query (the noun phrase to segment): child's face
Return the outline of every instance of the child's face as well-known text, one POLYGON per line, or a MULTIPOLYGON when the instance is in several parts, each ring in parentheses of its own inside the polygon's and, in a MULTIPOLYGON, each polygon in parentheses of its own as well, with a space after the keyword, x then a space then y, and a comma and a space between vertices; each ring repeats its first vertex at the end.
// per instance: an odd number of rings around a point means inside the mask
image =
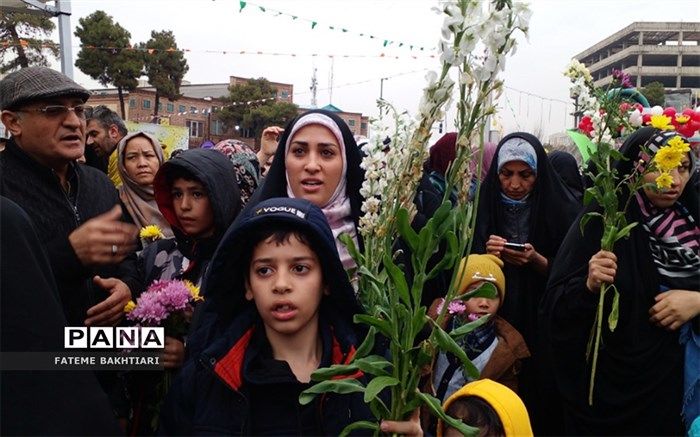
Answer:
POLYGON ((207 237, 213 235, 215 229, 214 218, 214 213, 206 190, 202 183, 195 181, 178 178, 173 183, 171 190, 171 194, 173 201, 173 207, 182 229, 188 236, 196 238, 207 237))
POLYGON ((314 251, 294 235, 290 235, 288 240, 278 244, 270 238, 257 244, 253 251, 250 264, 248 280, 246 284, 246 299, 254 301, 267 329, 282 335, 297 335, 309 329, 316 330, 320 303, 325 290, 320 262, 314 251))
MULTIPOLYGON (((478 314, 480 317, 486 315, 492 315, 496 313, 500 304, 500 297, 491 298, 480 297, 468 299, 465 303, 466 309, 469 314, 478 314)), ((467 291, 472 291, 479 287, 479 286, 486 281, 479 281, 470 285, 467 291)))

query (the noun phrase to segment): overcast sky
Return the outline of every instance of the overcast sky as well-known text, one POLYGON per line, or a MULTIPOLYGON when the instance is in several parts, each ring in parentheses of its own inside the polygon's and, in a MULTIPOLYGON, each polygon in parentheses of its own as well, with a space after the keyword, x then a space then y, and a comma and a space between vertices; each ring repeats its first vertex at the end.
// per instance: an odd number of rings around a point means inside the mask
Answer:
MULTIPOLYGON (((442 18, 430 10, 438 2, 430 0, 253 0, 239 13, 239 0, 76 0, 72 2, 71 24, 75 28, 79 19, 99 9, 103 10, 132 33, 132 43, 147 41, 152 30, 173 30, 180 48, 192 50, 186 54, 190 69, 185 79, 191 83, 225 83, 230 75, 246 77, 265 77, 272 81, 294 84, 294 102, 303 106, 309 105, 311 97, 309 90, 313 69, 317 68, 319 107, 331 102, 346 111, 375 115, 380 89, 380 78, 385 77, 383 92, 385 98, 400 108, 416 113, 427 69, 438 70, 439 60, 428 58, 439 39, 442 18), (240 55, 240 51, 288 54, 283 56, 259 55, 240 55), (410 44, 426 47, 425 51, 407 49, 410 44), (299 17, 295 20, 287 15, 276 15, 271 9, 299 17), (331 63, 333 66, 333 92, 330 96, 331 63), (384 39, 397 41, 386 48, 382 43, 384 39), (360 33, 375 35, 375 39, 360 37, 360 33), (313 31, 309 19, 318 23, 313 31), (267 12, 260 11, 258 6, 267 7, 267 12)), ((700 8, 695 0, 531 0, 532 13, 529 41, 520 36, 516 55, 508 59, 503 77, 508 90, 499 102, 501 122, 506 133, 517 129, 531 131, 540 129, 546 136, 569 127, 572 121, 564 115, 572 110, 560 101, 568 101, 568 80, 561 74, 571 57, 635 21, 700 21, 700 8)), ((76 69, 76 80, 92 89, 101 86, 76 69)), ((72 43, 74 59, 79 49, 79 41, 75 36, 72 43)), ((455 117, 453 109, 447 112, 449 120, 455 117)))

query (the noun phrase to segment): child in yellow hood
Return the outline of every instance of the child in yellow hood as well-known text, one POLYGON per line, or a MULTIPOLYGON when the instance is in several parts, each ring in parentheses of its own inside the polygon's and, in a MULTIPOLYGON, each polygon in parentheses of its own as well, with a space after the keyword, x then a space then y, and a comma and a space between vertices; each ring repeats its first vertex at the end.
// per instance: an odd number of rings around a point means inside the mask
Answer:
MULTIPOLYGON (((505 386, 489 379, 484 379, 469 383, 453 394, 448 398, 443 407, 447 414, 455 418, 461 419, 465 424, 480 428, 479 436, 510 437, 533 436, 528 413, 521 399, 511 390, 505 386)), ((459 432, 452 428, 444 425, 442 421, 438 421, 437 437, 446 437, 461 436, 459 432)))

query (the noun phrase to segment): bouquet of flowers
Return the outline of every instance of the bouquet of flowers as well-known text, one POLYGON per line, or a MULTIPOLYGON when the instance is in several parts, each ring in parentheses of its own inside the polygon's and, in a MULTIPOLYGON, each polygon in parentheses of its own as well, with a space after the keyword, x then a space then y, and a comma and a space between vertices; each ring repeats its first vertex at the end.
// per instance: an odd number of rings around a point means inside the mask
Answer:
MULTIPOLYGON (((590 74, 584 65, 574 59, 564 74, 572 80, 571 93, 583 107, 584 115, 578 127, 590 140, 587 147, 593 169, 589 172, 593 185, 584 192, 584 206, 594 201, 601 207, 602 212, 588 212, 580 221, 581 233, 591 218, 602 219, 603 231, 600 250, 613 251, 616 241, 628 237, 631 231, 638 223, 628 223, 625 213, 635 193, 645 186, 643 176, 648 173, 660 172, 654 183, 657 189, 669 188, 672 182, 671 171, 679 166, 683 155, 690 150, 689 145, 679 137, 674 138, 658 151, 650 162, 639 161, 630 175, 619 175, 613 163, 626 158, 615 147, 614 139, 642 125, 648 125, 661 130, 673 129, 672 118, 661 113, 651 113, 637 104, 632 104, 631 99, 641 99, 635 93, 630 91, 631 82, 627 74, 618 70, 614 71, 612 84, 605 89, 598 89, 593 86, 590 74)), ((613 293, 611 310, 607 317, 607 325, 611 332, 615 330, 619 317, 619 293, 614 284, 603 284, 600 289, 598 305, 588 345, 586 359, 591 362, 588 403, 592 406, 597 362, 604 316, 605 295, 609 292, 613 293)), ((676 123, 685 124, 691 119, 684 116, 676 123)))
POLYGON ((355 321, 368 327, 369 333, 349 364, 320 369, 311 375, 318 383, 301 394, 300 403, 308 403, 318 394, 331 391, 341 393, 361 392, 378 422, 363 421, 348 425, 343 434, 359 428, 379 432, 379 419, 404 420, 420 406, 424 406, 451 426, 465 434, 474 434, 479 431, 445 414, 438 399, 418 390, 420 378, 439 350, 448 351, 459 358, 468 374, 476 379, 478 372, 458 343, 459 339, 488 320, 485 316, 447 332, 441 327, 449 305, 444 305, 436 321, 429 317, 421 299, 426 282, 444 272, 451 273, 451 282, 445 297, 446 302, 478 296, 494 297, 496 290, 478 289, 458 297, 457 287, 461 278, 457 264, 469 250, 475 222, 475 209, 468 195, 472 176, 468 162, 483 153, 483 133, 489 116, 495 113, 494 98, 501 92, 503 84, 497 77, 504 67, 506 56, 515 50, 515 31, 527 32, 530 12, 524 4, 505 0, 493 0, 486 11, 481 0, 460 0, 441 4, 435 11, 445 17, 439 46, 441 70, 429 74, 415 121, 406 113, 399 113, 387 102, 379 101, 380 119, 373 122, 374 139, 363 147, 365 178, 361 191, 364 200, 359 227, 363 242, 362 251, 347 237, 343 241, 358 266, 355 273, 359 282, 359 298, 366 312, 355 317, 355 321), (458 130, 456 157, 447 174, 444 201, 424 227, 416 231, 411 224, 417 211, 413 201, 427 155, 431 128, 442 116, 456 88, 458 92, 456 125, 458 130), (372 353, 377 335, 386 340, 389 348, 388 358, 372 353), (336 379, 340 375, 352 375, 361 371, 369 380, 366 384, 356 379, 336 379), (391 403, 387 405, 379 394, 385 390, 391 392, 391 403), (448 196, 457 192, 457 202, 453 205, 448 196), (383 140, 388 136, 391 140, 388 150, 383 140), (385 123, 390 116, 391 128, 385 123))
MULTIPOLYGON (((129 301, 125 307, 126 318, 138 326, 146 326, 153 327, 164 326, 166 336, 181 338, 186 334, 195 303, 203 300, 198 287, 186 280, 156 280, 148 288, 135 302, 129 301)), ((154 413, 151 424, 154 431, 157 426, 159 413, 163 400, 168 391, 172 381, 172 372, 168 369, 162 374, 162 379, 156 388, 156 404, 150 407, 154 413)))

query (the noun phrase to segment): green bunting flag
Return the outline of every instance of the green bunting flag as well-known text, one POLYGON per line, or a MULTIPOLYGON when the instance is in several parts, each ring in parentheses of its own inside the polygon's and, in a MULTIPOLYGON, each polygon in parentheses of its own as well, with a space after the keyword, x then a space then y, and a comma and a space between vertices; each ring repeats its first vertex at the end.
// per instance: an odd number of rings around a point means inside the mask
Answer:
MULTIPOLYGON (((296 15, 289 14, 282 11, 267 8, 261 5, 242 0, 239 0, 239 12, 242 12, 249 4, 257 8, 264 13, 272 12, 276 18, 283 15, 290 17, 293 20, 298 20, 300 17, 296 15)), ((355 33, 348 29, 330 25, 326 27, 332 31, 340 31, 343 33, 353 33, 361 37, 372 39, 378 39, 382 41, 383 47, 391 45, 396 41, 381 38, 365 33, 355 33)), ((311 23, 311 29, 313 30, 319 25, 318 21, 301 18, 303 20, 311 23)), ((398 42, 398 47, 404 47, 406 44, 402 42, 398 42)), ((413 50, 414 46, 410 45, 410 49, 413 50)), ((420 46, 420 50, 424 50, 424 48, 420 46)))

